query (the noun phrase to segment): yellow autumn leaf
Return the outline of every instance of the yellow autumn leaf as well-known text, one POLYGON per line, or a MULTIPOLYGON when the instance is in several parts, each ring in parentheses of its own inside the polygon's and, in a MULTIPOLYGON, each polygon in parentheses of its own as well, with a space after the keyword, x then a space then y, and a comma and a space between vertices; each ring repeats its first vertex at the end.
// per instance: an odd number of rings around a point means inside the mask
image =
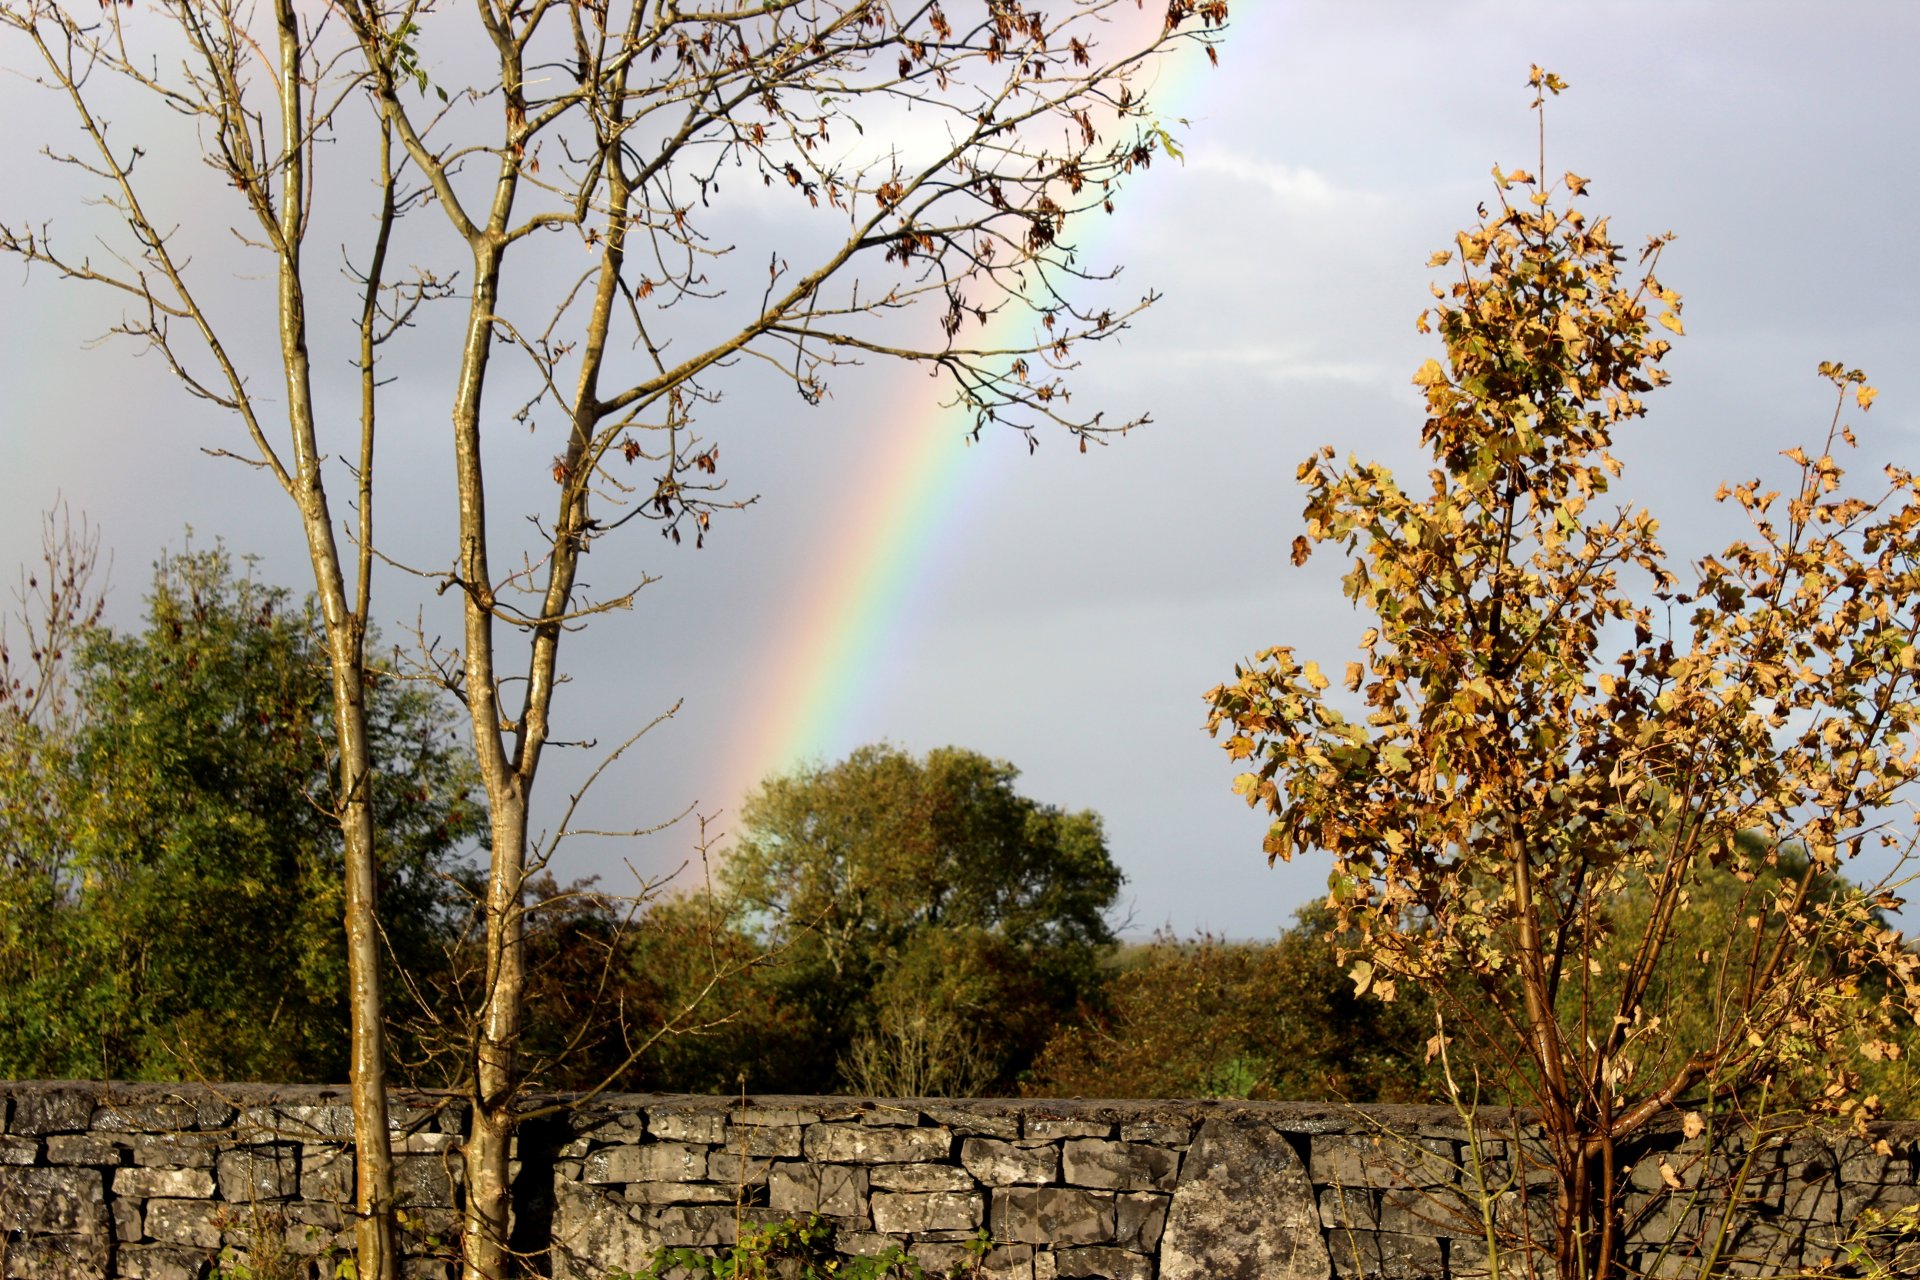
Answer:
POLYGON ((1345 687, 1351 691, 1358 691, 1364 677, 1364 666, 1359 662, 1355 661, 1347 663, 1346 672, 1345 687))
POLYGON ((1303 677, 1310 686, 1317 691, 1326 689, 1330 683, 1328 679, 1321 671, 1317 662, 1309 661, 1302 670, 1303 677))
POLYGON ((1698 1138, 1705 1130, 1705 1122, 1698 1111, 1690 1111, 1683 1116, 1682 1129, 1684 1136, 1688 1139, 1698 1138))
POLYGON ((1671 312, 1665 312, 1659 318, 1659 324, 1678 335, 1684 336, 1684 330, 1680 319, 1671 312))
POLYGON ((1412 379, 1415 385, 1429 387, 1444 385, 1447 381, 1447 375, 1437 360, 1429 358, 1420 367, 1412 379))
POLYGON ((1864 411, 1869 410, 1873 401, 1878 395, 1877 389, 1866 385, 1861 385, 1856 392, 1856 400, 1860 409, 1864 411))

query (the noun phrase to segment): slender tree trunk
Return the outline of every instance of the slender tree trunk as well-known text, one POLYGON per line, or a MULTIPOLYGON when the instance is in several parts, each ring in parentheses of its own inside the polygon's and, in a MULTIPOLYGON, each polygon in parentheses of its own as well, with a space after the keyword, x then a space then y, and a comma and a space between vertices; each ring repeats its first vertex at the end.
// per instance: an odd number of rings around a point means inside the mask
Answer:
POLYGON ((292 0, 276 0, 284 167, 278 214, 279 327, 295 465, 294 487, 327 632, 339 773, 337 806, 344 844, 345 911, 351 1028, 350 1087, 356 1142, 356 1252, 359 1280, 394 1280, 398 1275, 392 1219, 392 1167, 385 1068, 384 1011, 377 918, 378 884, 370 748, 366 719, 364 668, 364 618, 351 608, 322 475, 314 412, 301 260, 306 200, 302 38, 292 0))

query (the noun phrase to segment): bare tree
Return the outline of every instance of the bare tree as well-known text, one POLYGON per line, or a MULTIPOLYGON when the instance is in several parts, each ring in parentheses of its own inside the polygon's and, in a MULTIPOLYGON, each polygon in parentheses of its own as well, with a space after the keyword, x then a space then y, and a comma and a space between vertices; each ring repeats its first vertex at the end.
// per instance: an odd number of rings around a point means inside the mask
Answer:
POLYGON ((1151 297, 1115 309, 1073 247, 1072 228, 1112 210, 1123 180, 1168 143, 1147 95, 1154 61, 1188 43, 1212 55, 1228 18, 1228 0, 967 1, 958 19, 930 0, 483 0, 454 14, 417 1, 353 0, 305 9, 275 0, 269 21, 240 0, 168 0, 158 24, 115 7, 0 0, 0 16, 36 53, 42 83, 66 99, 83 135, 80 154, 55 153, 97 184, 127 233, 110 265, 66 254, 40 228, 0 225, 0 248, 128 298, 122 331, 160 352, 191 392, 237 414, 250 441, 245 457, 274 476, 300 513, 328 631, 340 756, 336 809, 347 835, 362 1278, 393 1275, 374 899, 377 854, 363 726, 363 646, 375 552, 371 513, 381 348, 431 300, 465 306, 461 341, 445 374, 458 511, 444 566, 418 569, 462 604, 461 644, 420 657, 466 705, 491 813, 484 962, 470 1050, 464 1246, 469 1280, 507 1272, 508 1156, 519 1086, 530 822, 567 632, 596 613, 630 606, 646 574, 605 596, 582 586, 582 556, 637 516, 697 542, 724 506, 717 447, 695 425, 730 373, 761 365, 818 404, 837 370, 879 356, 929 365, 981 428, 1061 429, 1086 442, 1131 427, 1071 408, 1068 382, 1079 344, 1115 335, 1151 297), (142 92, 192 123, 212 174, 205 197, 236 196, 235 230, 273 261, 283 424, 272 424, 174 229, 150 208, 142 146, 100 113, 102 82, 142 92), (304 254, 315 225, 320 144, 373 181, 327 189, 324 204, 362 217, 366 240, 351 252, 361 397, 350 474, 355 520, 343 525, 330 510, 309 339, 319 283, 304 254), (547 468, 557 491, 531 542, 514 547, 489 518, 486 440, 507 421, 557 423, 566 439, 547 468), (789 204, 774 241, 735 255, 715 227, 742 189, 789 204), (402 215, 418 210, 431 222, 421 252, 455 257, 459 270, 396 276, 388 260, 402 215), (556 289, 511 262, 552 272, 551 233, 584 252, 556 289), (1030 317, 1029 337, 1004 338, 998 315, 1030 317))

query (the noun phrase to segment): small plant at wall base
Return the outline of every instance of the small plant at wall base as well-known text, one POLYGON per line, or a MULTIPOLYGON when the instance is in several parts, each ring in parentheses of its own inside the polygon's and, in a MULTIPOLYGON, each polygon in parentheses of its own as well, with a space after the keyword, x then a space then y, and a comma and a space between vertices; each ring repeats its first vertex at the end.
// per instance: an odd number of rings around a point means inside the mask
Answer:
MULTIPOLYGON (((1605 223, 1578 207, 1587 179, 1546 177, 1543 126, 1538 169, 1495 169, 1495 209, 1429 264, 1459 272, 1420 322, 1446 345, 1414 375, 1426 398, 1430 492, 1407 492, 1385 468, 1319 451, 1298 468, 1308 496, 1296 564, 1324 545, 1353 557, 1343 588, 1373 618, 1344 674, 1345 706, 1318 664, 1275 646, 1209 694, 1212 727, 1246 768, 1235 790, 1274 817, 1264 846, 1271 859, 1322 850, 1332 857, 1329 901, 1356 986, 1391 997, 1401 982, 1433 992, 1498 1094, 1536 1109, 1554 1182, 1549 1268, 1565 1280, 1626 1276, 1624 1144, 1676 1106, 1739 1105, 1762 1089, 1860 1125, 1878 1109, 1849 1063, 1886 1051, 1899 1002, 1914 997, 1915 956, 1881 916, 1900 902, 1888 884, 1857 890, 1842 877, 1865 849, 1903 858, 1912 844, 1887 818, 1920 773, 1920 480, 1897 466, 1860 492, 1833 457, 1855 440, 1843 417, 1876 397, 1858 369, 1822 364, 1838 403, 1821 448, 1785 452, 1797 471, 1782 495, 1755 479, 1719 491, 1750 518, 1753 535, 1694 565, 1685 584, 1670 567, 1649 512, 1604 501, 1619 467, 1612 435, 1644 413, 1642 394, 1668 380, 1658 364, 1681 329, 1680 297, 1656 276, 1667 235, 1648 242, 1635 280, 1605 223), (1733 912, 1706 917, 1693 895, 1705 875, 1721 869, 1737 884, 1733 912), (1713 1018, 1676 1018, 1667 1001, 1700 989, 1675 973, 1705 971, 1713 1018)), ((1563 82, 1535 68, 1536 113, 1563 82)))

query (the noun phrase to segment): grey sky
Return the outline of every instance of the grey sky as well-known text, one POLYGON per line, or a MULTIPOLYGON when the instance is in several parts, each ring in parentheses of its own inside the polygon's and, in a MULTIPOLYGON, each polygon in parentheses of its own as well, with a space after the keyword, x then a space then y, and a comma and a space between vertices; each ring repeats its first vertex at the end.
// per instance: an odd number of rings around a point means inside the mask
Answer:
MULTIPOLYGON (((733 809, 727 781, 756 730, 755 675, 778 664, 791 622, 838 569, 829 552, 865 447, 888 431, 944 431, 967 469, 958 516, 934 542, 837 752, 882 736, 916 749, 957 742, 1016 762, 1030 795, 1106 815, 1135 927, 1266 935, 1324 886, 1322 865, 1265 868, 1258 821, 1227 790, 1232 770, 1203 732, 1201 694, 1259 646, 1287 642, 1328 664, 1344 662, 1360 629, 1323 562, 1294 571, 1283 554, 1299 523, 1293 466, 1318 443, 1411 466, 1421 413, 1409 375, 1437 347, 1412 327, 1427 298, 1426 256, 1472 220, 1492 163, 1533 164, 1526 68, 1541 62, 1573 86, 1549 109, 1548 171, 1571 168, 1593 180, 1587 210, 1607 213, 1624 244, 1676 230, 1661 275, 1685 295, 1687 334, 1668 363, 1676 382, 1622 441, 1627 494, 1655 509, 1677 554, 1708 550, 1735 530, 1709 497, 1719 481, 1774 469, 1779 450, 1822 429, 1832 402, 1813 369, 1824 358, 1864 367, 1883 393, 1862 434, 1861 463, 1920 462, 1915 149, 1920 10, 1897 4, 1239 2, 1221 67, 1179 94, 1188 162, 1154 166, 1090 243, 1125 271, 1123 295, 1157 287, 1167 295, 1116 348, 1090 353, 1079 391, 1118 417, 1150 410, 1157 425, 1086 457, 1051 439, 1033 457, 1011 436, 960 452, 956 424, 935 419, 920 378, 879 369, 841 380, 820 410, 745 376, 706 421, 748 511, 721 519, 703 552, 640 537, 594 556, 607 581, 643 569, 664 575, 632 612, 604 619, 574 642, 560 734, 607 741, 681 697, 685 708, 625 760, 596 814, 603 825, 651 823, 697 801, 703 811, 733 809)), ((196 450, 235 442, 231 428, 172 388, 157 360, 86 342, 114 319, 116 303, 13 270, 0 313, 0 376, 7 388, 0 487, 0 564, 23 560, 36 546, 38 512, 60 494, 100 525, 116 556, 116 617, 132 617, 150 558, 185 526, 263 557, 267 576, 304 589, 306 568, 289 506, 265 478, 196 450)), ((402 365, 378 511, 393 546, 437 566, 451 485, 432 333, 402 365)), ((0 79, 2 218, 53 213, 61 182, 30 150, 62 122, 52 101, 0 79)), ((692 834, 681 829, 634 846, 576 850, 569 873, 667 870, 689 855, 692 834)), ((418 592, 391 575, 380 584, 389 639, 411 618, 418 592)), ((500 434, 505 456, 552 454, 552 436, 500 434)), ((743 259, 765 261, 763 219, 737 221, 743 259)), ((0 66, 22 66, 23 50, 7 43, 0 66)))

